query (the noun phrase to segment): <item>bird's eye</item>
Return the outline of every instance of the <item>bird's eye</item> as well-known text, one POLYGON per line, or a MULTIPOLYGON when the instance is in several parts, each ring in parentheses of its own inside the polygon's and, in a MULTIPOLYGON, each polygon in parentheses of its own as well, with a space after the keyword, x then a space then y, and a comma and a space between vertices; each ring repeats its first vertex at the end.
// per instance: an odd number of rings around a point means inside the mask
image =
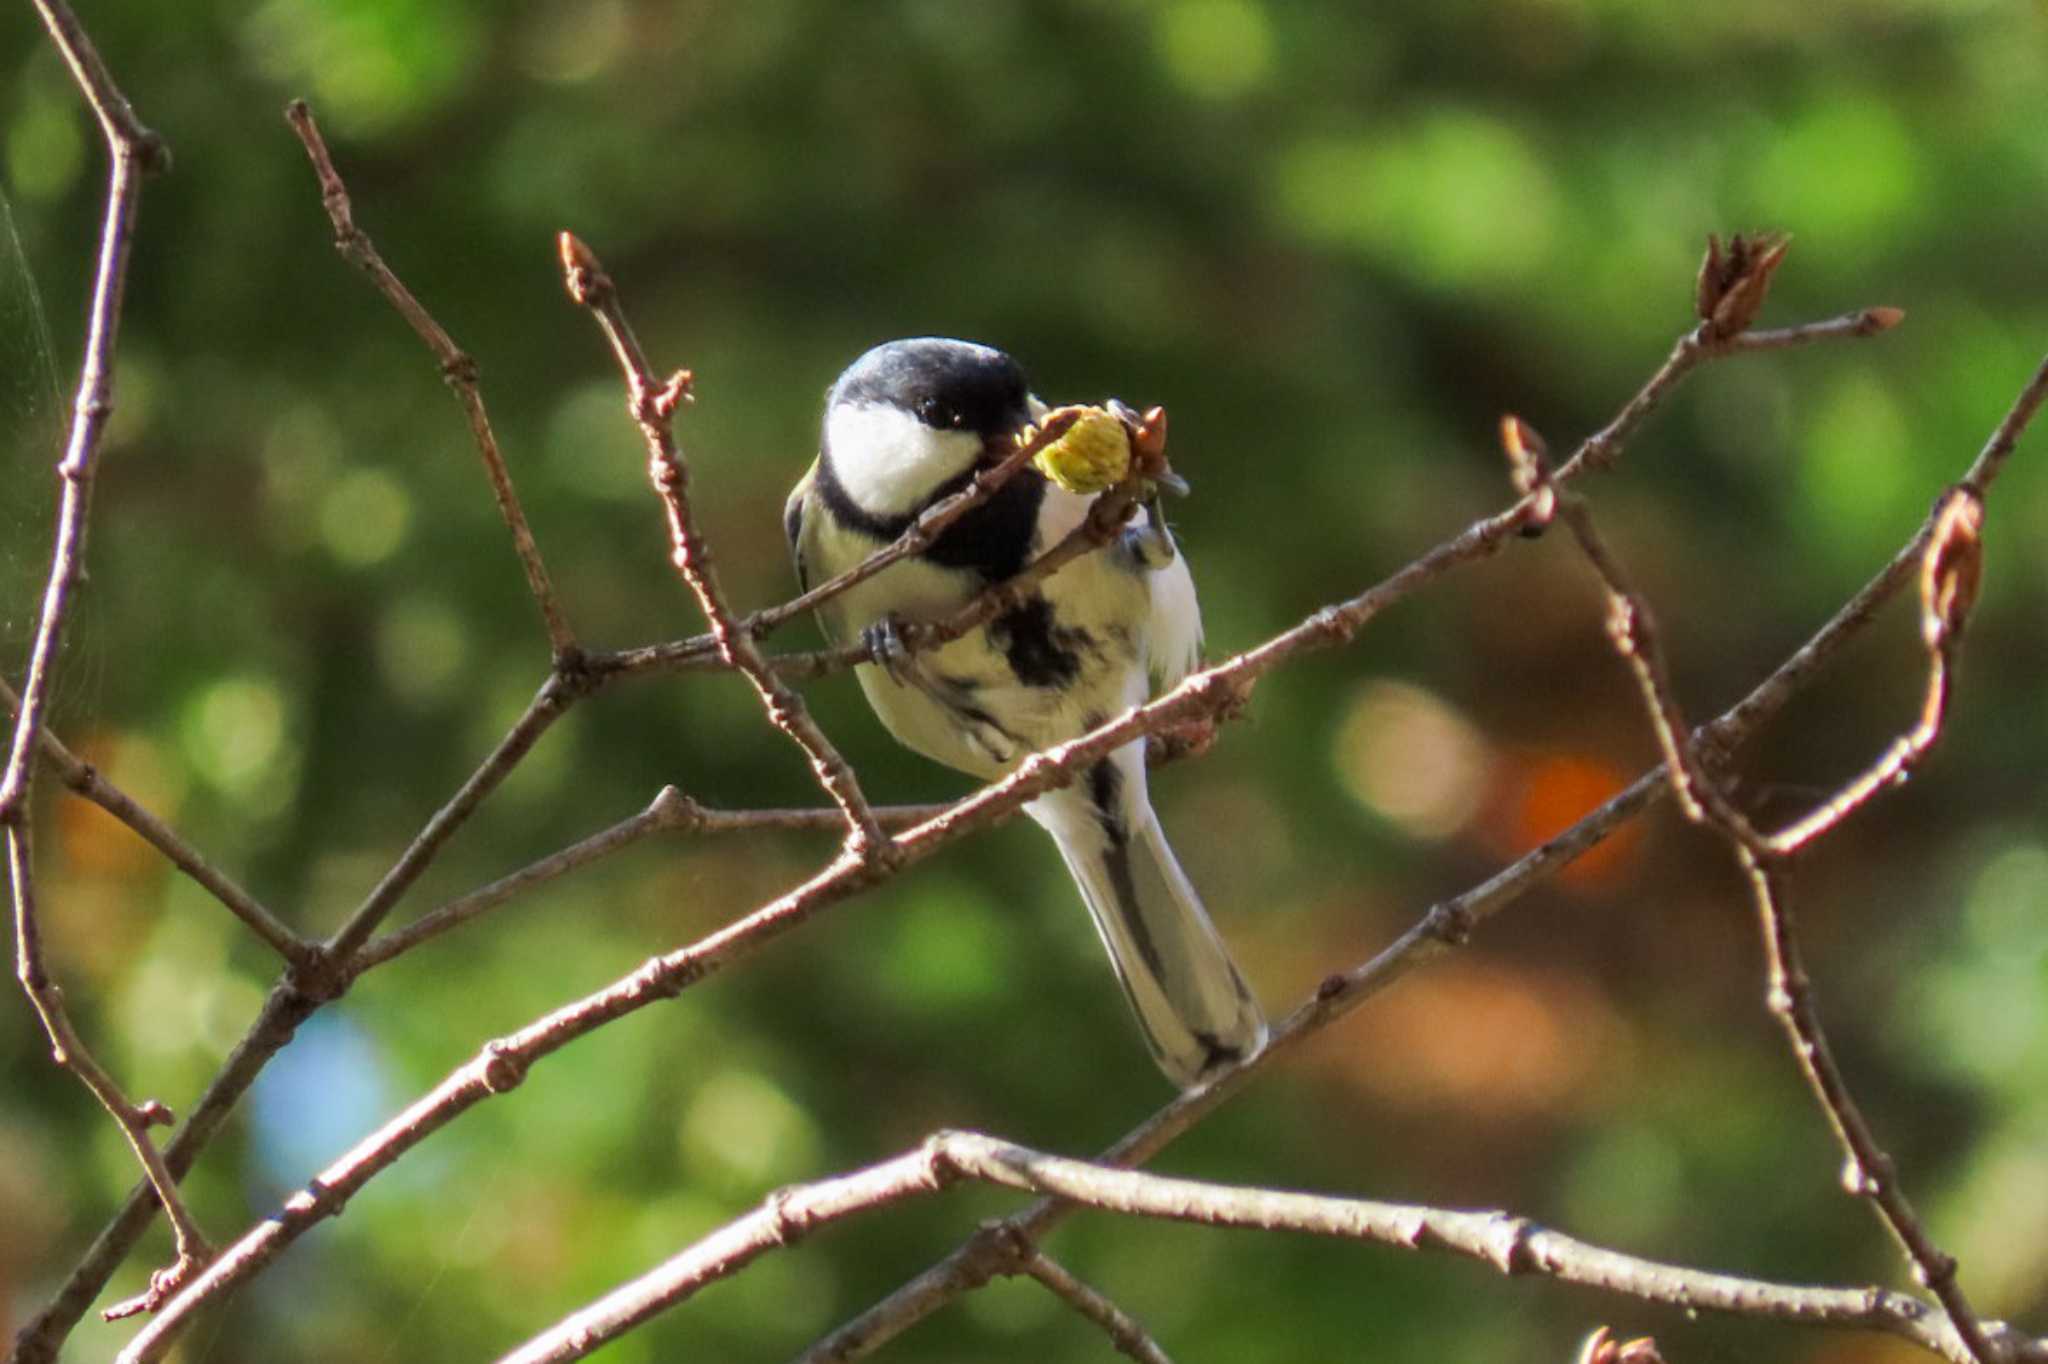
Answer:
POLYGON ((956 428, 962 424, 961 414, 950 404, 939 398, 928 396, 918 400, 916 407, 917 417, 926 425, 941 429, 956 428))

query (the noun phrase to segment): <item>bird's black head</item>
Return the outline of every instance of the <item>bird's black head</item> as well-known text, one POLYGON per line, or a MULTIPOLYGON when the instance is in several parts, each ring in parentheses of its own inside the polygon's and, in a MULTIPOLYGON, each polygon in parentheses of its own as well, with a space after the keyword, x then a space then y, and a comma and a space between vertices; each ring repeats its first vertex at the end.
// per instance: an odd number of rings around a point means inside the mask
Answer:
POLYGON ((842 374, 829 395, 828 406, 890 406, 911 414, 925 427, 970 433, 990 438, 1016 432, 1029 421, 1028 386, 1022 368, 1006 353, 983 345, 943 338, 915 338, 887 342, 866 352, 842 374))

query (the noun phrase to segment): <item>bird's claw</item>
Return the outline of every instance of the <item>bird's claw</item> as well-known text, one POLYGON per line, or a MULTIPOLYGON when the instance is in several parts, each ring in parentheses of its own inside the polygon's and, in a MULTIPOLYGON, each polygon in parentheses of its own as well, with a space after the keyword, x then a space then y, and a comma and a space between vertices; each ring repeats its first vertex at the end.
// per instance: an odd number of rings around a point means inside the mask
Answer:
POLYGON ((902 621, 892 613, 882 617, 863 629, 861 638, 870 661, 898 685, 911 685, 912 654, 903 637, 902 621))

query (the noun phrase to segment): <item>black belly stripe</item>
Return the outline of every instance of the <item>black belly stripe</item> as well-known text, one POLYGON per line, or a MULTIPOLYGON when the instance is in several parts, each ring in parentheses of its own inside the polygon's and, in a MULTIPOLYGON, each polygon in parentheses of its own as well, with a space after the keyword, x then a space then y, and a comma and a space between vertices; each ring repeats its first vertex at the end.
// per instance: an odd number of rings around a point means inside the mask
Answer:
POLYGON ((1082 652, 1095 648, 1091 632, 1081 628, 1065 628, 1057 626, 1050 601, 1042 595, 1035 595, 992 622, 987 630, 992 644, 1003 652, 1013 674, 1024 685, 1041 688, 1061 688, 1073 682, 1080 673, 1082 652))

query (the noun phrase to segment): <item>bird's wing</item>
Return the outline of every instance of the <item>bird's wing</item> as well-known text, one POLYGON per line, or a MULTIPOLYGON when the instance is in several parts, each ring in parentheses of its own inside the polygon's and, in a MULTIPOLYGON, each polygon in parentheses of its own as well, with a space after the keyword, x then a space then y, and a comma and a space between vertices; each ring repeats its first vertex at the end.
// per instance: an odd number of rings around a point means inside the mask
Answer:
POLYGON ((784 530, 790 546, 800 591, 809 591, 811 584, 804 551, 805 505, 811 493, 818 466, 816 458, 794 488, 786 501, 783 519, 784 530))
POLYGON ((1176 554, 1170 562, 1146 574, 1151 600, 1148 640, 1148 667, 1157 691, 1167 691, 1201 664, 1203 636, 1199 605, 1185 555, 1176 554))

